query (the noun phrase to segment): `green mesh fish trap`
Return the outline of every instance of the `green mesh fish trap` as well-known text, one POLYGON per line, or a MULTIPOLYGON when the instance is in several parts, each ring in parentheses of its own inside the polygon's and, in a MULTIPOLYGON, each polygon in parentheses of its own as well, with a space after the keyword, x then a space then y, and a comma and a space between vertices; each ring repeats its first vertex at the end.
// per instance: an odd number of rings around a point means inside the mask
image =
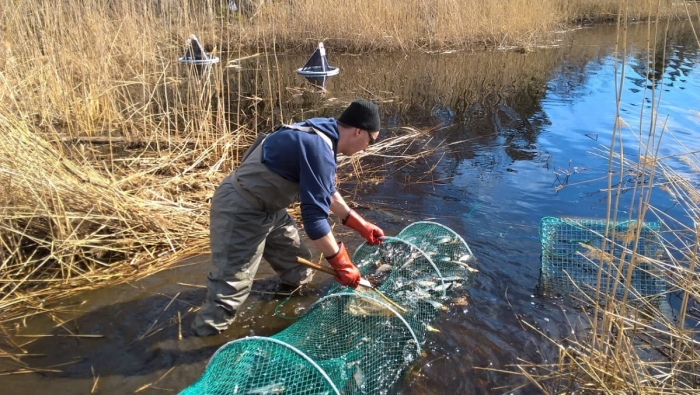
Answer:
POLYGON ((660 272, 653 263, 663 258, 663 247, 659 236, 660 224, 652 222, 644 223, 636 221, 628 221, 612 223, 606 227, 606 220, 546 217, 541 220, 540 233, 542 247, 541 266, 542 283, 546 291, 556 291, 571 294, 585 294, 593 298, 597 287, 598 272, 601 264, 603 270, 600 282, 600 296, 610 295, 615 288, 615 297, 619 299, 624 295, 625 283, 628 273, 630 260, 633 252, 637 254, 636 265, 632 270, 628 296, 631 301, 659 296, 665 292, 665 282, 660 272), (614 282, 619 273, 620 284, 614 287, 614 282))
POLYGON ((214 354, 203 374, 195 383, 180 393, 185 395, 208 394, 387 394, 405 370, 419 355, 427 333, 434 329, 430 325, 441 311, 446 310, 451 290, 464 286, 474 278, 473 256, 466 242, 449 228, 430 222, 417 222, 403 229, 396 237, 387 237, 380 246, 361 245, 354 254, 353 261, 363 274, 378 290, 405 310, 400 312, 375 292, 361 287, 356 290, 338 285, 332 285, 325 295, 310 307, 307 313, 286 329, 271 337, 247 337, 227 343, 214 354))

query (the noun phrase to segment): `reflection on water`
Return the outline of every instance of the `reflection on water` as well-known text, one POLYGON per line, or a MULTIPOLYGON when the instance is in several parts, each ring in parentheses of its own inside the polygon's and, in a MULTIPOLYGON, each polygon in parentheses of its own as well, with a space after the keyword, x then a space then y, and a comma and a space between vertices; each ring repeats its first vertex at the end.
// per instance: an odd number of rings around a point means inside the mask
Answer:
MULTIPOLYGON (((601 27, 562 34, 561 46, 524 53, 500 52, 433 54, 332 55, 341 74, 313 85, 326 88, 321 92, 293 71, 305 60, 304 56, 278 56, 274 68, 279 74, 265 72, 264 59, 241 63, 242 69, 227 69, 224 112, 241 108, 246 117, 257 118, 261 128, 314 116, 336 116, 346 103, 360 96, 380 101, 386 133, 399 133, 399 126, 433 128, 408 149, 412 153, 442 145, 435 155, 398 167, 387 166, 384 183, 368 185, 351 181, 340 188, 365 208, 362 214, 392 235, 417 220, 434 220, 456 231, 470 244, 480 271, 470 291, 468 304, 452 305, 436 324, 440 331, 429 338, 415 367, 405 374, 396 392, 404 394, 447 393, 493 394, 506 391, 498 388, 520 382, 516 377, 483 368, 505 369, 520 358, 543 363, 557 353, 523 322, 554 338, 563 338, 578 330, 565 316, 571 309, 564 299, 537 296, 542 248, 538 231, 541 218, 568 216, 602 218, 605 214, 605 180, 592 181, 607 174, 607 162, 589 153, 610 140, 615 119, 615 27, 601 27), (251 102, 238 107, 238 97, 251 102)), ((693 135, 700 125, 697 104, 700 100, 699 54, 687 24, 675 21, 670 27, 666 44, 656 44, 657 57, 646 59, 647 25, 629 26, 621 113, 627 125, 622 140, 635 156, 637 136, 647 132, 648 125, 639 125, 639 110, 648 111, 652 98, 645 89, 654 84, 663 96, 659 112, 669 116, 668 131, 689 150, 700 149, 693 135), (652 63, 654 72, 646 75, 646 62, 652 63)), ((175 389, 179 383, 193 381, 204 368, 204 361, 198 361, 170 382, 175 389)), ((158 364, 158 368, 129 381, 129 386, 156 381, 169 368, 158 364)), ((672 215, 682 214, 664 194, 653 195, 651 203, 672 215)), ((676 154, 680 147, 671 140, 660 149, 660 155, 676 154)), ((175 271, 160 274, 168 284, 183 281, 175 271)), ((115 376, 101 377, 101 382, 121 379, 115 376)), ((621 200, 628 203, 631 193, 623 193, 621 200)), ((626 218, 635 212, 631 210, 619 213, 626 218)), ((168 388, 167 377, 158 386, 168 388)), ((698 181, 697 173, 687 172, 698 181)), ((120 356, 126 361, 139 360, 120 356)))
POLYGON ((315 77, 304 77, 309 83, 311 86, 317 89, 322 92, 325 90, 327 82, 330 77, 326 76, 319 76, 315 77))

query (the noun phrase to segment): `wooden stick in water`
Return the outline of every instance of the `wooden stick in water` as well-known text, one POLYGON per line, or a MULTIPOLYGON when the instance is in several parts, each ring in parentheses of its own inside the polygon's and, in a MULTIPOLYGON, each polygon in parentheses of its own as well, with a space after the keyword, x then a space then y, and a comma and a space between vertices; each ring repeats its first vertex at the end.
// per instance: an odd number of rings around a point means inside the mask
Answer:
POLYGON ((309 267, 310 267, 316 270, 321 271, 334 276, 337 276, 337 272, 333 269, 329 267, 323 266, 312 262, 303 258, 299 257, 297 257, 297 262, 309 267))
MULTIPOLYGON (((361 279, 360 285, 370 289, 374 291, 384 299, 388 303, 393 307, 403 313, 409 312, 408 310, 402 307, 389 298, 376 288, 372 286, 369 282, 364 279, 361 279)), ((323 266, 312 262, 300 257, 297 257, 297 262, 304 265, 323 272, 333 275, 334 277, 337 276, 337 272, 333 269, 329 267, 323 266)))

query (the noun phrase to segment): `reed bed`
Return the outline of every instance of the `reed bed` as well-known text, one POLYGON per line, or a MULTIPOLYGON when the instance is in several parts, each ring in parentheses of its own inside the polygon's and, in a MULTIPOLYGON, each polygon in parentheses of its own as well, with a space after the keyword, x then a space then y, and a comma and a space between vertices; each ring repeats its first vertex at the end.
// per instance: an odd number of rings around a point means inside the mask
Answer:
MULTIPOLYGON (((652 87, 645 96, 651 98, 652 108, 639 115, 639 128, 633 131, 620 115, 618 95, 618 116, 614 123, 613 138, 608 147, 602 146, 591 154, 608 160, 608 224, 620 221, 656 221, 664 224, 660 235, 664 249, 662 256, 647 256, 627 247, 632 243, 636 246, 640 241, 639 227, 624 234, 607 231, 601 248, 588 246, 586 254, 591 264, 598 267, 598 288, 587 292, 579 288, 574 277, 570 277, 571 286, 579 291, 571 300, 580 310, 571 316, 572 328, 570 337, 558 338, 549 336, 523 320, 523 325, 544 337, 553 345, 556 354, 544 357, 555 362, 537 363, 520 359, 509 372, 526 378, 523 386, 533 386, 545 394, 660 394, 697 393, 700 380, 700 358, 697 325, 700 320, 696 302, 700 300, 697 267, 700 244, 700 193, 692 180, 700 176, 700 161, 696 151, 686 150, 656 111, 661 97, 652 83, 652 87), (639 295, 630 279, 632 270, 648 267, 648 274, 665 283, 666 291, 653 295, 639 295), (683 214, 674 216, 650 203, 652 194, 667 193, 682 210, 683 214), (661 145, 669 140, 680 149, 678 153, 661 157, 658 153, 661 145), (636 155, 622 143, 624 135, 637 137, 636 155), (617 267, 616 276, 606 271, 595 262, 606 262, 617 267), (600 285, 605 278, 611 280, 612 290, 600 285), (666 299, 677 298, 677 306, 671 308, 666 299), (621 256, 612 256, 615 248, 623 249, 621 256), (621 203, 623 194, 628 196, 628 206, 621 203), (623 218, 621 212, 631 213, 623 218)), ((630 17, 622 10, 619 21, 620 54, 625 52, 625 30, 630 17)), ((649 29, 649 43, 663 42, 666 32, 661 23, 658 30, 649 29)), ((666 53, 656 53, 653 45, 649 45, 648 58, 663 58, 666 53)), ((617 82, 621 96, 624 77, 617 82)), ((623 67, 626 59, 621 55, 620 62, 623 67)))
MULTIPOLYGON (((336 3, 325 0, 279 1, 254 1, 243 1, 247 5, 246 19, 268 28, 261 31, 270 43, 274 41, 310 48, 322 37, 335 47, 346 48, 350 51, 396 50, 409 51, 423 50, 468 49, 488 47, 529 47, 549 44, 554 30, 570 27, 572 23, 609 21, 615 19, 618 12, 618 2, 601 0, 542 1, 530 0, 513 0, 494 2, 486 2, 475 0, 450 0, 428 1, 410 0, 398 2, 390 0, 359 1, 340 9, 336 3)), ((639 20, 650 16, 683 14, 682 7, 671 1, 656 2, 643 1, 625 3, 628 13, 639 20)))
MULTIPOLYGON (((51 144, 25 123, 3 112, 0 116, 0 143, 5 153, 0 158, 0 183, 2 187, 0 215, 2 219, 1 230, 0 302, 3 321, 28 314, 27 307, 33 307, 38 312, 65 293, 111 283, 126 281, 153 273, 154 263, 167 260, 169 255, 183 256, 200 250, 206 239, 208 218, 204 204, 197 204, 196 188, 188 199, 172 198, 172 189, 182 188, 185 183, 172 177, 159 186, 152 183, 145 172, 136 172, 118 181, 76 151, 51 144)), ((173 160, 171 166, 179 164, 173 160)))
MULTIPOLYGON (((173 131, 188 134, 190 129, 204 135, 224 133, 228 127, 220 116, 224 111, 233 112, 238 121, 260 104, 252 99, 259 98, 274 108, 273 91, 280 90, 258 79, 243 88, 238 97, 251 99, 232 108, 222 100, 212 103, 207 91, 198 91, 185 82, 193 78, 175 61, 182 53, 184 40, 193 32, 216 55, 239 58, 262 52, 272 53, 276 50, 309 50, 323 40, 336 51, 379 51, 460 50, 489 47, 508 48, 527 48, 551 44, 554 30, 565 29, 582 20, 601 20, 617 12, 617 2, 605 0, 536 1, 532 0, 512 0, 496 2, 445 0, 430 2, 414 0, 399 2, 385 0, 355 2, 339 8, 335 2, 317 0, 287 1, 239 0, 240 12, 231 12, 226 1, 181 1, 167 0, 156 2, 63 0, 51 4, 34 0, 22 2, 1 0, 0 39, 0 101, 17 113, 32 117, 42 127, 54 127, 72 136, 109 134, 126 139, 137 139, 156 135, 160 140, 173 131), (191 116, 192 104, 197 102, 204 108, 213 104, 213 113, 191 116)), ((625 4, 628 13, 642 17, 685 13, 682 3, 665 1, 659 2, 630 2, 625 4)), ((257 66, 263 68, 274 63, 273 57, 259 57, 257 66)), ((226 85, 209 87, 222 99, 226 85)))
MULTIPOLYGON (((68 0, 47 4, 35 1, 17 3, 3 0, 1 13, 0 106, 1 145, 7 154, 0 159, 2 212, 0 287, 0 323, 38 313, 69 293, 138 278, 167 266, 167 262, 206 250, 207 201, 221 177, 237 163, 241 153, 259 131, 299 115, 283 113, 279 104, 281 87, 263 83, 259 70, 274 67, 274 52, 255 57, 252 69, 231 75, 222 67, 200 70, 181 66, 175 60, 182 53, 184 38, 194 31, 216 56, 224 49, 243 58, 252 54, 241 48, 274 49, 280 39, 270 38, 263 32, 275 32, 275 25, 268 25, 262 8, 252 14, 231 14, 226 2, 184 2, 166 1, 153 3, 68 0)), ((373 169, 355 159, 346 161, 352 178, 363 172, 376 180, 373 169)), ((406 145, 420 133, 411 130, 385 144, 406 145)), ((381 165, 407 156, 401 147, 395 159, 380 158, 381 165)), ((371 8, 352 8, 355 13, 372 12, 371 8)))

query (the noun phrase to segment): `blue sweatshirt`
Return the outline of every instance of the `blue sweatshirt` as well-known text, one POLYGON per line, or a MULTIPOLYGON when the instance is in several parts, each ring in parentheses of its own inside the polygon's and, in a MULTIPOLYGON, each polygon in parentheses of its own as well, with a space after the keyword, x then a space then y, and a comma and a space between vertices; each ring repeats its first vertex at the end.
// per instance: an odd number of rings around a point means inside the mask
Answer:
POLYGON ((308 133, 296 130, 281 128, 266 138, 263 144, 262 161, 270 170, 289 181, 299 183, 299 196, 303 224, 306 232, 310 239, 315 240, 324 236, 332 230, 327 220, 329 214, 331 197, 336 191, 334 184, 336 169, 336 153, 339 136, 336 119, 332 118, 312 118, 296 125, 312 127, 328 136, 334 145, 332 151, 326 142, 312 131, 308 133))

